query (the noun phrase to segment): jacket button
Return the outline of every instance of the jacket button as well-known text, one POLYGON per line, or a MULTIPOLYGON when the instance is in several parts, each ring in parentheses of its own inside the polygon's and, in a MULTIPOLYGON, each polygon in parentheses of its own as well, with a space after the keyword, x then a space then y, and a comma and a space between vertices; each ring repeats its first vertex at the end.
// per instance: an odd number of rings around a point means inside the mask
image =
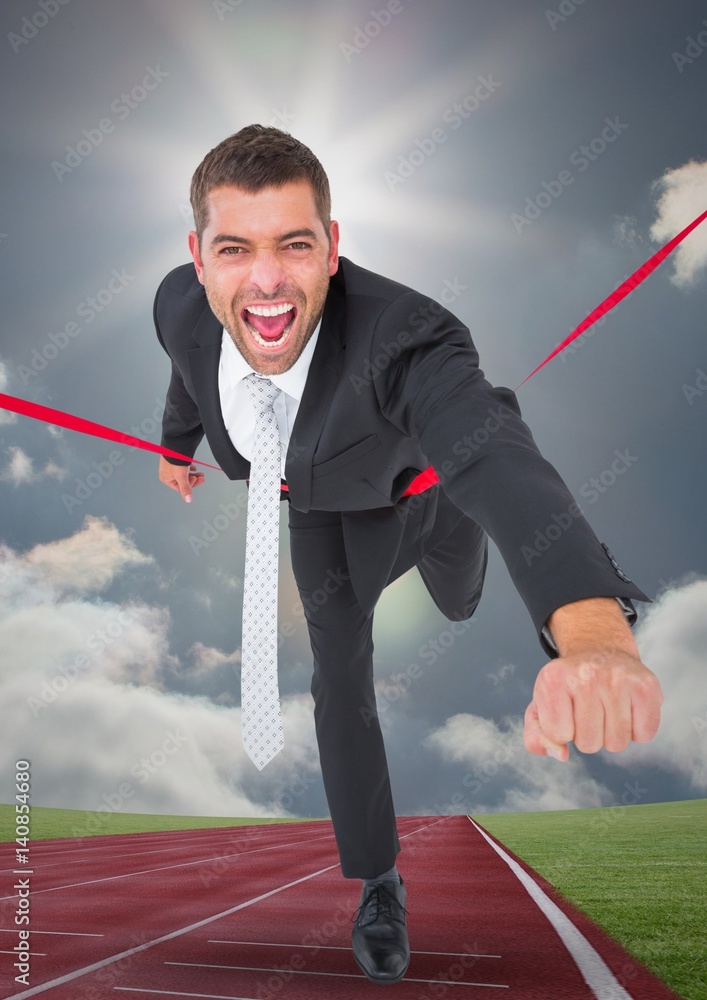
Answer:
POLYGON ((619 578, 628 583, 632 582, 630 578, 624 573, 606 544, 602 542, 601 544, 606 553, 609 560, 619 578))

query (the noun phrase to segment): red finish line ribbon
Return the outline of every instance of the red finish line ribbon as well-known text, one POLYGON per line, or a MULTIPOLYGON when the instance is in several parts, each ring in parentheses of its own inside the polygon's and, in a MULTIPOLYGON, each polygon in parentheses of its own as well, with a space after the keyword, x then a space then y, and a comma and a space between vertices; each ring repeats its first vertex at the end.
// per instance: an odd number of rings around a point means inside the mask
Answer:
MULTIPOLYGON (((97 423, 15 397, 0 393, 0 408, 72 430, 159 454, 164 456, 222 471, 219 467, 211 465, 97 423)), ((545 365, 598 320, 612 309, 659 266, 662 262, 707 216, 707 209, 647 261, 600 304, 517 386, 515 391, 545 365)), ((424 491, 439 480, 431 465, 413 481, 403 495, 409 495, 424 491)))
POLYGON ((521 386, 554 357, 564 349, 591 326, 612 309, 658 267, 663 261, 699 224, 707 218, 707 211, 705 211, 671 240, 639 268, 584 319, 517 387, 515 391, 521 386))
POLYGON ((200 462, 185 455, 97 423, 51 408, 15 397, 0 393, 0 407, 36 419, 82 433, 153 452, 164 456, 198 464, 220 471, 219 467, 200 462))

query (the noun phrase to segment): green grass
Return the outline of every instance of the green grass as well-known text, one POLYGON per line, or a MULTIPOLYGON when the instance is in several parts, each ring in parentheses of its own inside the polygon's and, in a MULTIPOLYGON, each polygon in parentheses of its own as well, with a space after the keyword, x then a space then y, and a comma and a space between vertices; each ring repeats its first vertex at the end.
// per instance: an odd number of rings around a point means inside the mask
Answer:
MULTIPOLYGON (((295 818, 291 820, 275 819, 178 816, 169 816, 112 812, 90 812, 31 806, 31 840, 177 830, 185 830, 287 822, 303 822, 304 818, 295 818)), ((0 804, 0 842, 14 840, 15 805, 0 804)))
MULTIPOLYGON (((511 814, 484 814, 473 818, 516 853, 686 1000, 707 1000, 707 977, 705 973, 707 949, 707 798, 680 802, 597 809, 511 814)), ((113 812, 101 813, 31 807, 31 839, 211 828, 281 822, 254 818, 159 816, 113 812)), ((0 842, 14 839, 14 806, 0 804, 0 842)))
POLYGON ((707 1000, 707 908, 707 798, 678 802, 595 809, 515 814, 486 814, 474 818, 553 885, 686 1000, 707 1000))

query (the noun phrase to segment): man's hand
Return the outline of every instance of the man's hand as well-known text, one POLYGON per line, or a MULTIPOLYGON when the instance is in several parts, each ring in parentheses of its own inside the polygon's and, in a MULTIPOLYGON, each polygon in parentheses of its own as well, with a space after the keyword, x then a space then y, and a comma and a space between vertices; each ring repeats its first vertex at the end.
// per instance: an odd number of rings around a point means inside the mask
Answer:
POLYGON ((161 456, 158 475, 160 482, 179 492, 186 502, 191 502, 193 488, 203 483, 205 478, 204 474, 196 471, 196 467, 193 463, 189 466, 172 464, 161 456))
POLYGON ((549 619, 548 624, 561 655, 544 666, 536 679, 532 701, 525 714, 525 746, 531 752, 566 761, 569 755, 568 743, 572 740, 580 751, 591 754, 603 748, 616 752, 625 749, 631 741, 649 742, 657 733, 663 696, 658 678, 641 662, 635 641, 617 603, 612 598, 592 598, 559 608, 549 619))

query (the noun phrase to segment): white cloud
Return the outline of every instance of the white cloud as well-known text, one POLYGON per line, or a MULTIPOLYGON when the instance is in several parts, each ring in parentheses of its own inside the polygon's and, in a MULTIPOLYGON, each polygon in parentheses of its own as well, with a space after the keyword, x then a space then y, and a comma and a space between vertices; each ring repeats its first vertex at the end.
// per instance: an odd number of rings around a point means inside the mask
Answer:
POLYGON ((658 766, 669 772, 679 773, 689 778, 697 791, 704 793, 707 789, 707 685, 705 681, 705 652, 707 648, 707 579, 692 577, 663 592, 647 610, 635 633, 642 660, 659 678, 665 695, 659 732, 651 743, 631 746, 620 755, 604 754, 609 763, 626 765, 637 764, 658 766))
POLYGON ((10 459, 4 470, 0 474, 0 479, 11 482, 15 486, 34 481, 36 477, 31 459, 21 448, 12 446, 8 450, 10 459))
POLYGON ((197 641, 190 650, 194 663, 194 668, 196 672, 208 672, 225 664, 232 665, 240 664, 241 660, 241 652, 239 648, 229 654, 217 648, 207 646, 197 641))
POLYGON ((188 679, 203 684, 210 676, 222 674, 224 666, 231 669, 224 672, 236 680, 236 684, 229 689, 221 691, 215 700, 221 704, 233 704, 238 700, 236 688, 240 683, 241 649, 237 648, 231 653, 197 642, 189 650, 190 661, 182 673, 188 679))
POLYGON ((494 687, 504 686, 507 680, 512 677, 516 669, 516 665, 513 663, 505 663, 493 673, 487 673, 487 678, 491 680, 494 687))
MULTIPOLYGON (((657 206, 658 216, 650 231, 651 238, 656 242, 665 243, 707 209, 707 162, 698 162, 693 160, 676 169, 668 169, 653 187, 661 193, 657 206)), ((671 257, 674 271, 671 281, 681 287, 686 287, 693 284, 701 271, 707 266, 707 219, 680 244, 671 257)))
POLYGON ((519 718, 505 718, 500 725, 492 720, 467 713, 451 716, 441 727, 429 733, 424 742, 426 746, 440 754, 445 760, 463 764, 469 769, 461 782, 469 806, 468 811, 522 811, 585 808, 609 804, 614 796, 605 787, 588 775, 582 759, 573 754, 566 764, 528 753, 523 744, 523 721, 519 718))
POLYGON ((88 593, 104 589, 116 575, 129 566, 151 563, 152 558, 141 553, 130 540, 104 518, 87 516, 80 531, 69 538, 36 546, 25 555, 27 562, 41 572, 51 584, 59 590, 70 590, 88 593))
MULTIPOLYGON (((72 536, 18 554, 0 545, 0 701, 3 705, 2 752, 0 756, 0 800, 10 801, 14 760, 25 757, 32 761, 34 804, 88 810, 93 826, 106 810, 226 816, 284 816, 297 811, 297 797, 320 777, 310 695, 282 699, 286 748, 260 773, 243 752, 239 708, 217 705, 208 698, 165 691, 163 681, 181 668, 169 649, 170 618, 167 610, 136 601, 119 604, 98 599, 96 593, 120 572, 151 561, 110 522, 88 517, 82 529, 72 536)), ((197 662, 204 666, 233 662, 235 656, 203 645, 195 647, 197 662)))
MULTIPOLYGON (((31 458, 20 447, 12 446, 8 450, 10 457, 9 462, 0 474, 0 480, 11 482, 15 486, 38 481, 45 478, 64 479, 65 471, 52 461, 48 461, 42 471, 36 471, 31 458)), ((11 422, 2 420, 2 415, 4 411, 0 410, 0 424, 11 422)))
POLYGON ((632 216, 615 216, 614 231, 614 238, 616 243, 620 246, 625 246, 632 249, 644 242, 639 230, 636 218, 632 216))
MULTIPOLYGON (((705 683, 705 651, 707 647, 707 580, 692 574, 667 589, 648 607, 635 631, 642 661, 659 677, 665 696, 659 733, 649 744, 631 744, 623 753, 602 752, 603 761, 631 772, 636 767, 654 767, 689 778, 698 794, 707 791, 707 687, 705 683)), ((572 747, 567 765, 527 753, 523 743, 523 721, 517 717, 504 719, 501 723, 470 714, 457 714, 426 736, 425 745, 448 761, 464 764, 468 769, 462 783, 467 811, 524 811, 612 805, 614 795, 588 774, 584 760, 572 747)))
POLYGON ((46 464, 42 472, 42 477, 46 477, 55 478, 60 480, 66 477, 66 471, 60 467, 53 461, 49 460, 46 464))

